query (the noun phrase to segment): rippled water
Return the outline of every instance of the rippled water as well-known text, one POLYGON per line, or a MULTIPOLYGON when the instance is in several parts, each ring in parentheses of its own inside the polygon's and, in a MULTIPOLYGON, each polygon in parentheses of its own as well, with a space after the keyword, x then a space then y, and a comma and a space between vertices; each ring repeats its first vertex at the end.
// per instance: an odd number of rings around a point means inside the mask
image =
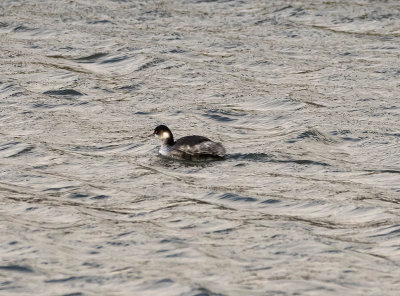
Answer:
POLYGON ((400 287, 400 6, 399 1, 125 1, 121 0, 69 1, 3 0, 0 5, 0 219, 0 295, 398 295, 400 287), (225 144, 229 154, 224 161, 197 163, 170 160, 157 155, 159 142, 148 136, 159 123, 168 125, 176 137, 194 134, 204 135, 225 144))

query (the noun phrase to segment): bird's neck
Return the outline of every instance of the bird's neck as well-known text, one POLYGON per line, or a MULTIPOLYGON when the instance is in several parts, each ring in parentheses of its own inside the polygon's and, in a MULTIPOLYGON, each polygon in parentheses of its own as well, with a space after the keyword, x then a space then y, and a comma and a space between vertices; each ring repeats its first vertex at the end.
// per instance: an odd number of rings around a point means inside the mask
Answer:
POLYGON ((172 134, 169 138, 165 139, 164 138, 163 144, 167 146, 171 146, 174 145, 174 142, 175 144, 172 134))

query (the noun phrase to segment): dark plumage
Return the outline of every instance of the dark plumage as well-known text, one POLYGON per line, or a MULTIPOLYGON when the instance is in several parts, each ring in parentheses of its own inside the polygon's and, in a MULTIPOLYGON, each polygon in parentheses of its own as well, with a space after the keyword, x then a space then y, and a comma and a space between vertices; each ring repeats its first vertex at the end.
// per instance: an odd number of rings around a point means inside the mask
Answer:
POLYGON ((214 142, 207 138, 202 136, 192 135, 194 136, 186 136, 174 141, 173 135, 167 126, 163 125, 159 125, 154 131, 154 135, 163 141, 163 143, 159 151, 160 154, 177 158, 187 159, 194 160, 199 160, 213 158, 223 158, 226 152, 225 148, 219 143, 214 142))

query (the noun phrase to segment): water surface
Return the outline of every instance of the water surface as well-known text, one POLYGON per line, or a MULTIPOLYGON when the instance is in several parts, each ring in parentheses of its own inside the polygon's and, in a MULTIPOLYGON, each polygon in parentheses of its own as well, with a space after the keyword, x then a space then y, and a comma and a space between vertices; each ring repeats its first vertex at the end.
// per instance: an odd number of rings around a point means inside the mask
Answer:
POLYGON ((397 295, 400 288, 400 81, 400 7, 397 1, 296 1, 110 1, 23 1, 3 0, 0 5, 0 235, 0 289, 2 295, 250 295, 397 295), (176 137, 194 134, 204 135, 225 144, 228 154, 225 161, 197 163, 170 160, 157 156, 159 142, 148 136, 159 123, 168 125, 176 137))

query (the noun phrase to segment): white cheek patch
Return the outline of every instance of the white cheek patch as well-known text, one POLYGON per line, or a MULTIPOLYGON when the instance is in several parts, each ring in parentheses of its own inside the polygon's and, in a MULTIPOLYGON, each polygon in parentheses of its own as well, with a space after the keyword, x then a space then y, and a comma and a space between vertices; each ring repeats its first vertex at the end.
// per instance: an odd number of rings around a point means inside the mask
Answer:
POLYGON ((161 136, 162 139, 166 139, 170 137, 169 133, 167 132, 163 132, 161 136))

